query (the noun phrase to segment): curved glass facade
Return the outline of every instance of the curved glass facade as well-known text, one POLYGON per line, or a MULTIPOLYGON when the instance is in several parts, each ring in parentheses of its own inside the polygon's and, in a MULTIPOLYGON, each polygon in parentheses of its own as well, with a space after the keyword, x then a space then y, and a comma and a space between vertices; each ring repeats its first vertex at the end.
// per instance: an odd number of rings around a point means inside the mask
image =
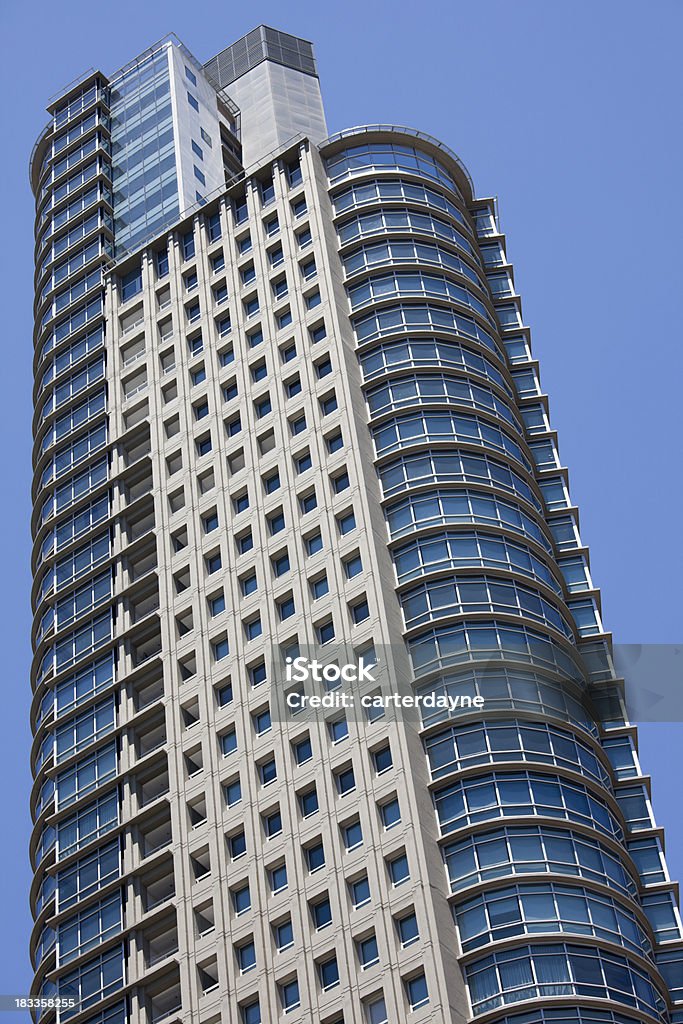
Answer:
POLYGON ((650 1019, 666 1020, 665 986, 652 958, 657 939, 646 914, 645 882, 623 845, 643 813, 639 793, 621 795, 607 754, 612 743, 587 703, 588 675, 582 660, 582 639, 601 630, 593 597, 581 608, 569 595, 590 588, 584 559, 563 575, 557 552, 580 547, 565 487, 546 479, 560 464, 545 412, 532 404, 541 393, 522 323, 491 203, 469 201, 430 147, 368 128, 364 146, 332 139, 326 165, 387 529, 387 539, 416 685, 421 696, 481 696, 488 714, 457 725, 443 709, 422 709, 422 738, 453 913, 473 1017, 499 1009, 496 1022, 630 1021, 619 1009, 629 1007, 650 1019), (589 946, 552 943, 552 933, 587 936, 589 946), (511 1017, 506 1005, 531 1002, 534 1010, 511 1017), (575 1007, 596 1000, 613 1011, 575 1007))

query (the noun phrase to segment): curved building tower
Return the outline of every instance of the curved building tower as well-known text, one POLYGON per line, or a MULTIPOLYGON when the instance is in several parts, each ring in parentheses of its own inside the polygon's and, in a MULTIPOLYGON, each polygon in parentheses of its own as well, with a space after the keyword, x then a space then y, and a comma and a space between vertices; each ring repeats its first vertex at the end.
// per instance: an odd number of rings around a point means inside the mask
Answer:
POLYGON ((677 904, 623 701, 588 564, 493 200, 477 198, 468 173, 447 146, 407 127, 369 126, 328 136, 311 44, 262 26, 203 65, 170 36, 112 76, 95 71, 59 94, 31 158, 31 180, 36 202, 33 632, 32 956, 40 1024, 273 1024, 280 1019, 321 1024, 681 1024, 683 1015, 683 946, 677 904), (339 673, 356 668, 351 704, 339 673), (413 711, 395 708, 397 693, 414 697, 413 711), (317 692, 323 708, 303 707, 317 692))

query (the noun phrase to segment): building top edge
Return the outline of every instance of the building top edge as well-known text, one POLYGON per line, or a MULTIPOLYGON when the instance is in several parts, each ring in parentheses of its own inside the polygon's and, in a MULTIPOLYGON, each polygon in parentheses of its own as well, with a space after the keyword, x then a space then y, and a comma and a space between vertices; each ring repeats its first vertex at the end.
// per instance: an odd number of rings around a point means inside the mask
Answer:
POLYGON ((355 126, 333 134, 319 144, 318 148, 322 152, 335 146, 339 143, 357 137, 369 136, 400 135, 415 139, 436 149, 457 167, 471 194, 471 199, 475 198, 474 183, 466 166, 453 150, 436 138, 422 131, 401 125, 377 124, 355 126))

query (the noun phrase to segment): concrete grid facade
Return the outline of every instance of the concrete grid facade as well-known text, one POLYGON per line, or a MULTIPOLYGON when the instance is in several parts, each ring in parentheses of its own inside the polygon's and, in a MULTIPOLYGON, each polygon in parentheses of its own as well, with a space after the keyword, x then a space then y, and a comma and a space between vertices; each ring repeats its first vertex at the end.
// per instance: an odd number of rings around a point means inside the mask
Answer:
MULTIPOLYGON (((465 169, 446 146, 409 129, 375 125, 323 139, 316 75, 262 34, 239 81, 220 81, 173 43, 174 102, 215 89, 211 132, 191 101, 174 144, 185 183, 206 147, 223 150, 226 187, 180 199, 178 216, 135 248, 116 250, 117 207, 136 210, 132 187, 116 174, 116 134, 128 130, 108 120, 108 81, 99 73, 60 98, 32 159, 37 200, 34 709, 34 993, 78 998, 56 1016, 76 1022, 271 1022, 280 1019, 337 1022, 675 1022, 681 967, 681 923, 635 749, 635 732, 625 719, 578 524, 492 200, 477 199, 465 169), (487 712, 408 718, 281 714, 283 680, 272 652, 379 657, 388 670, 380 687, 484 695, 487 712), (291 85, 284 129, 263 85, 283 74, 291 85), (248 169, 236 171, 239 133, 248 169), (309 117, 311 129, 280 140, 309 117)), ((142 187, 146 219, 162 216, 169 171, 155 166, 142 187)))

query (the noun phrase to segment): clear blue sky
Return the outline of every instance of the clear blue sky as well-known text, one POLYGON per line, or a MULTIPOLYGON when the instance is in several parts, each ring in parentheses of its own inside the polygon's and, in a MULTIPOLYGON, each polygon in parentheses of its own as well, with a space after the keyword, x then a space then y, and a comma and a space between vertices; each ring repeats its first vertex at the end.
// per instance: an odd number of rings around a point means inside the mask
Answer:
MULTIPOLYGON (((680 43, 683 33, 681 0, 656 0, 646 6, 633 0, 499 0, 414 2, 378 0, 180 3, 176 0, 121 0, 100 6, 75 0, 5 3, 0 22, 2 44, 3 196, 2 447, 2 616, 4 665, 0 744, 2 842, 0 846, 0 994, 28 991, 28 868, 29 522, 31 394, 32 208, 26 165, 49 97, 91 65, 110 73, 171 30, 203 61, 262 21, 315 41, 330 131, 364 123, 397 123, 419 128, 445 141, 466 162, 480 195, 496 194, 516 274, 565 464, 570 467, 573 499, 580 505, 583 540, 591 545, 593 578, 602 589, 605 623, 622 642, 681 642, 681 380, 681 186, 680 43)), ((674 877, 683 877, 683 819, 680 796, 683 767, 683 725, 649 726, 641 731, 641 759, 653 778, 655 812, 668 834, 669 863, 674 877)))

